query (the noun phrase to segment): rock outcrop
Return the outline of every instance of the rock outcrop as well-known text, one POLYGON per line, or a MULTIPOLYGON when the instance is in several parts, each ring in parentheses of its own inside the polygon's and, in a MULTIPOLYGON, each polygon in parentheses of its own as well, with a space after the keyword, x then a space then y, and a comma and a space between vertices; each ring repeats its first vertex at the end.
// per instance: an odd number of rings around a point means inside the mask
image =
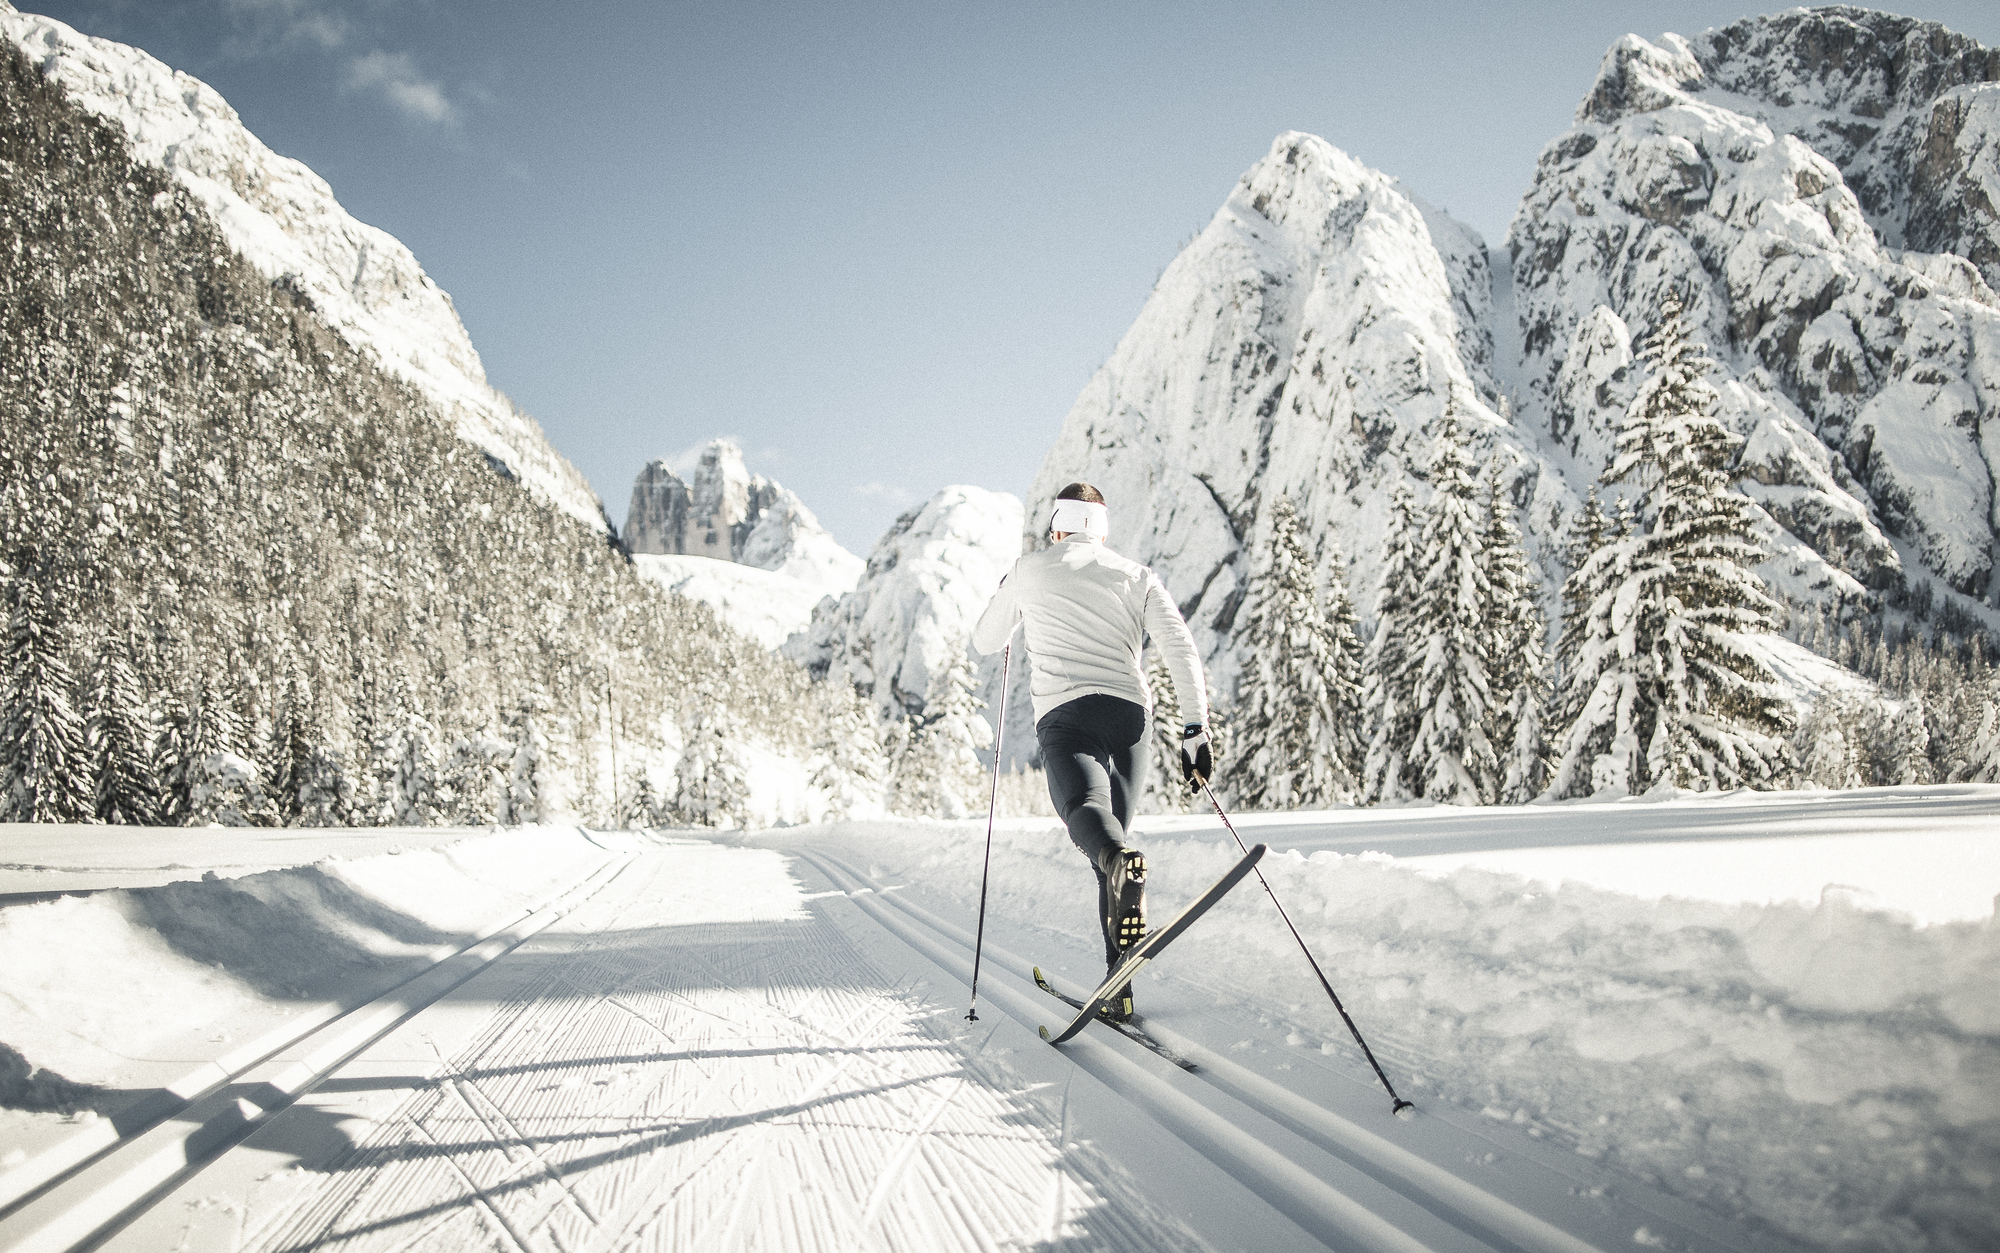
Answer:
POLYGON ((706 445, 690 478, 684 481, 663 459, 650 462, 636 479, 623 535, 628 549, 636 554, 701 556, 746 565, 796 579, 828 595, 838 596, 854 588, 864 563, 837 543, 795 493, 770 480, 747 472, 740 446, 721 438, 706 445))

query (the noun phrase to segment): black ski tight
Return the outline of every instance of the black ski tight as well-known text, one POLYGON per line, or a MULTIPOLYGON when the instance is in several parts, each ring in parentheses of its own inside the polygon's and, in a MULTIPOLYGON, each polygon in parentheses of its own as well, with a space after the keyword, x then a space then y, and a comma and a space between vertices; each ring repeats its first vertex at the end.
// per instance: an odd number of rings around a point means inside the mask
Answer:
MULTIPOLYGON (((1107 917, 1106 886, 1100 865, 1105 851, 1124 847, 1132 795, 1139 787, 1147 716, 1142 705, 1109 694, 1091 694, 1063 703, 1039 721, 1036 728, 1051 799, 1073 842, 1089 859, 1098 878, 1100 919, 1107 917)), ((1117 950, 1107 923, 1106 943, 1107 965, 1116 959, 1117 950)))

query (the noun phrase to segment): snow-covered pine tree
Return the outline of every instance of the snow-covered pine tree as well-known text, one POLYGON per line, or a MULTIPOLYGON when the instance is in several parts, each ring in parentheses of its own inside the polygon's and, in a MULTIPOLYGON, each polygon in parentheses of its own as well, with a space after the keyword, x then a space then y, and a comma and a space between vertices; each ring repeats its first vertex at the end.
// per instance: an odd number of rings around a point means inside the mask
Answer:
POLYGON ((1406 761, 1418 726, 1411 659, 1415 632, 1414 611, 1421 574, 1415 549, 1421 542, 1422 528, 1410 489, 1400 481, 1392 492, 1382 581, 1375 602, 1376 628, 1364 654, 1362 700, 1368 741, 1363 765, 1362 800, 1368 803, 1406 799, 1415 794, 1406 761))
POLYGON ((688 825, 723 828, 742 825, 750 796, 748 776, 738 751, 743 731, 740 721, 724 706, 717 704, 697 710, 686 727, 683 750, 676 769, 678 790, 674 808, 678 822, 688 825))
POLYGON ((1813 784, 1834 790, 1861 787, 1859 747, 1850 732, 1856 716, 1845 699, 1830 691, 1823 691, 1798 730, 1797 741, 1803 778, 1813 784))
POLYGON ((390 788, 396 825, 415 826, 429 825, 439 819, 442 803, 439 793, 439 768, 434 747, 436 732, 428 719, 414 710, 406 714, 390 788))
POLYGON ((96 819, 107 824, 158 825, 161 821, 161 788, 154 772, 154 727, 131 662, 130 644, 125 633, 114 628, 102 637, 89 684, 86 736, 94 785, 96 819))
POLYGON ((1418 567, 1422 575, 1413 607, 1411 647, 1406 663, 1414 670, 1413 697, 1419 726, 1409 754, 1409 771, 1423 798, 1458 805, 1491 803, 1499 781, 1498 757, 1487 735, 1492 703, 1485 618, 1490 598, 1481 543, 1482 526, 1472 462, 1455 411, 1448 405, 1440 422, 1429 467, 1432 494, 1425 513, 1418 567))
POLYGON ((1589 566, 1590 558, 1613 536, 1613 521, 1602 508, 1596 484, 1589 488, 1584 506, 1569 520, 1569 541, 1564 551, 1568 573, 1561 591, 1562 613, 1556 656, 1553 710, 1557 725, 1564 729, 1574 724, 1593 685, 1572 683, 1587 630, 1590 609, 1603 589, 1597 576, 1598 568, 1589 566), (1584 575, 1588 566, 1592 575, 1584 575))
POLYGON ((1268 564, 1253 584, 1246 634, 1248 653, 1238 679, 1235 706, 1240 760, 1232 774, 1232 792, 1239 806, 1258 809, 1313 808, 1352 800, 1358 788, 1352 753, 1343 753, 1354 733, 1350 711, 1358 704, 1355 658, 1337 636, 1335 623, 1321 607, 1317 571, 1300 532, 1295 505, 1282 494, 1273 505, 1268 564))
POLYGON ((281 825, 298 825, 304 806, 304 791, 311 769, 312 751, 316 740, 311 695, 301 666, 295 654, 287 657, 284 686, 273 714, 268 759, 270 771, 268 789, 276 820, 281 825))
POLYGON ((1995 675, 1983 690, 1979 720, 1968 750, 1966 762, 1959 776, 1959 781, 1992 783, 2000 782, 2000 675, 1995 675))
POLYGON ((548 822, 552 815, 547 791, 544 761, 549 748, 538 724, 534 702, 523 702, 509 721, 508 737, 513 749, 508 767, 506 802, 500 822, 513 825, 527 825, 548 822))
POLYGON ((1514 521, 1512 504, 1503 490, 1501 463, 1496 461, 1488 467, 1481 552, 1490 595, 1487 638, 1493 706, 1489 739, 1501 761, 1495 798, 1499 803, 1522 804, 1534 799, 1546 788, 1550 773, 1542 727, 1542 710, 1545 699, 1545 628, 1535 580, 1530 577, 1520 531, 1514 521))
POLYGON ((1894 756, 1891 768, 1893 783, 1900 785, 1924 785, 1934 781, 1930 758, 1931 738, 1922 691, 1913 688, 1906 697, 1903 708, 1894 719, 1891 732, 1894 756))
POLYGON ((65 653, 64 629, 59 604, 63 593, 51 563, 41 554, 25 552, 16 555, 9 585, 10 614, 0 667, 4 667, 4 686, 0 686, 0 814, 14 822, 85 822, 95 815, 84 720, 74 704, 75 684, 65 653))
POLYGON ((1141 791, 1140 811, 1150 813, 1189 813, 1192 800, 1184 783, 1180 761, 1180 746, 1182 733, 1177 696, 1170 672, 1161 653, 1156 649, 1146 653, 1146 676, 1151 698, 1148 738, 1149 765, 1141 791))
POLYGON ((482 733, 472 733, 454 742, 446 757, 439 794, 449 821, 469 825, 484 825, 508 821, 510 776, 517 749, 509 741, 482 733))
POLYGON ((980 753, 992 744, 992 728, 979 713, 986 704, 976 696, 974 672, 964 645, 948 648, 944 663, 930 676, 923 713, 912 720, 908 738, 893 766, 891 778, 896 810, 909 816, 961 818, 985 808, 987 765, 980 760, 980 753))
POLYGON ((1565 733, 1553 794, 1629 793, 1664 784, 1703 789, 1780 784, 1791 764, 1785 707, 1770 689, 1771 674, 1743 637, 1775 630, 1775 603, 1750 568, 1762 555, 1751 534, 1747 499, 1733 490, 1725 464, 1738 442, 1712 414, 1719 396, 1705 378, 1710 362, 1687 335, 1678 302, 1669 299, 1643 353, 1651 368, 1620 425, 1617 455, 1605 478, 1611 482, 1637 479, 1647 490, 1647 525, 1599 546, 1574 577, 1591 596, 1581 618, 1566 704, 1580 711, 1565 733))
POLYGON ((881 812, 889 765, 882 750, 879 726, 870 706, 844 678, 829 678, 814 685, 814 701, 819 731, 813 743, 814 762, 813 783, 827 798, 829 817, 841 818, 881 812))

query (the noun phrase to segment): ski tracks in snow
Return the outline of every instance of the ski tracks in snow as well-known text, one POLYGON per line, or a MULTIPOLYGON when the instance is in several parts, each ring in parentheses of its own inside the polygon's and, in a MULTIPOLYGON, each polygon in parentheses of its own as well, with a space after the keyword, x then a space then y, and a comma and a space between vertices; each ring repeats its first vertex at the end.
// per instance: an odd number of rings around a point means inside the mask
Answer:
POLYGON ((848 902, 830 899, 807 908, 774 851, 683 844, 647 854, 620 883, 358 1058, 215 1167, 190 1180, 115 1237, 106 1247, 400 1252, 410 1249, 488 1247, 525 1253, 648 1250, 1200 1249, 1192 1231, 1147 1201, 1111 1161, 1070 1137, 1067 1090, 1053 1109, 930 1008, 919 989, 883 973, 828 915, 848 902))

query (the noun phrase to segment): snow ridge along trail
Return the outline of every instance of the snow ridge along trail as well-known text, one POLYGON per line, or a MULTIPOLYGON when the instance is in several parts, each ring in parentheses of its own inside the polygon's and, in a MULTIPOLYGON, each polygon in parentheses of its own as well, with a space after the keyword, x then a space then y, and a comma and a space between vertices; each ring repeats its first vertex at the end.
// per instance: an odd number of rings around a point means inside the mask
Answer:
POLYGON ((843 893, 804 894, 776 851, 677 843, 648 852, 618 883, 362 1053, 222 1160, 155 1205, 103 1247, 286 1250, 492 1247, 568 1253, 586 1249, 981 1249, 1016 1247, 1194 1251, 1210 1246, 1147 1200, 1102 1153, 1067 1136, 1067 1092, 1031 1091, 981 1049, 993 1032, 968 1038, 924 995, 922 966, 854 911, 843 893))
POLYGON ((190 1071, 151 1100, 115 1119, 99 1119, 7 1176, 11 1192, 0 1205, 0 1238, 13 1253, 54 1253, 83 1245, 144 1203, 152 1192, 212 1161, 348 1059, 556 920, 617 877, 635 858, 613 855, 580 881, 514 921, 503 920, 462 948, 441 952, 429 967, 364 1005, 322 1004, 246 1046, 190 1071))

